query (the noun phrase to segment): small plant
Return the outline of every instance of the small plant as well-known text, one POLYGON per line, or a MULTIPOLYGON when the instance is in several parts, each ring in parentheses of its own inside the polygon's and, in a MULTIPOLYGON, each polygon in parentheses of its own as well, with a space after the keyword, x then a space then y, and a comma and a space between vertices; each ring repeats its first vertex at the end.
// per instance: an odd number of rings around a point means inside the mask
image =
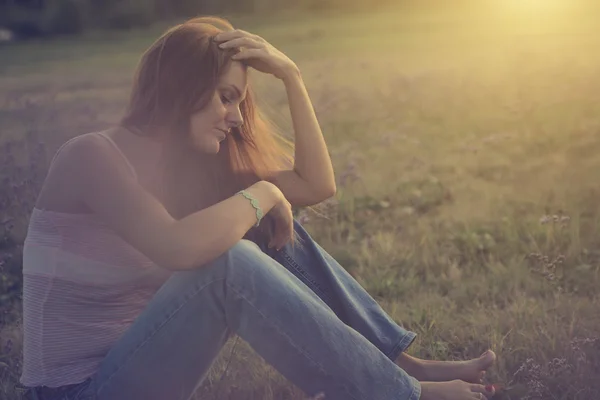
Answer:
POLYGON ((528 393, 520 400, 538 400, 555 399, 586 400, 596 398, 600 390, 600 383, 597 378, 597 373, 600 368, 600 338, 593 338, 585 337, 572 339, 565 349, 563 357, 556 357, 546 362, 538 363, 532 358, 527 358, 513 375, 513 383, 524 383, 528 393))
POLYGON ((540 275, 555 286, 558 291, 562 292, 565 288, 561 285, 561 281, 564 276, 560 270, 557 273, 557 267, 561 267, 564 263, 565 259, 565 255, 559 255, 552 260, 546 255, 538 253, 530 253, 528 258, 532 264, 532 272, 540 275))
POLYGON ((546 238, 546 251, 555 253, 555 255, 544 254, 541 252, 533 252, 527 255, 527 259, 529 263, 531 271, 535 274, 542 276, 545 280, 555 287, 558 292, 564 292, 566 287, 565 282, 565 272, 564 268, 565 264, 566 256, 559 253, 566 250, 570 240, 569 232, 566 230, 569 226, 571 220, 570 216, 564 214, 563 211, 559 211, 554 215, 545 214, 539 220, 539 224, 548 227, 545 232, 546 238))

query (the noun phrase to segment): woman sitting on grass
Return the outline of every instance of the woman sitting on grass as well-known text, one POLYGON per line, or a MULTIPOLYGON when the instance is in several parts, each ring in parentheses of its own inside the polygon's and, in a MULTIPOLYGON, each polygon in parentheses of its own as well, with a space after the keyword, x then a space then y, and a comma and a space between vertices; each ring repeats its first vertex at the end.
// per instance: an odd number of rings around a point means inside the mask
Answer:
POLYGON ((405 354, 416 335, 397 325, 353 278, 294 221, 291 208, 316 204, 334 195, 336 182, 326 146, 297 65, 260 37, 234 28, 225 20, 209 17, 192 19, 167 31, 145 52, 138 67, 128 110, 118 126, 103 132, 83 134, 64 143, 56 153, 34 209, 24 249, 24 364, 20 384, 39 399, 159 400, 191 398, 229 337, 236 333, 285 377, 312 396, 322 392, 326 399, 397 400, 456 400, 483 399, 494 391, 481 385, 483 375, 496 358, 490 350, 479 358, 460 362, 425 361, 405 354), (257 109, 247 78, 248 67, 273 75, 285 84, 295 133, 295 153, 292 159, 290 143, 277 135, 257 109))

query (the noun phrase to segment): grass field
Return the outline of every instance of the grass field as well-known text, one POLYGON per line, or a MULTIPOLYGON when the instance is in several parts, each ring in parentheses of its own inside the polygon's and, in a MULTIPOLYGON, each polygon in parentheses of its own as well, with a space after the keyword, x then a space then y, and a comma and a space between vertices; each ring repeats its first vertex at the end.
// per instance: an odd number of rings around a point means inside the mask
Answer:
MULTIPOLYGON (((233 17, 237 27, 260 34, 295 60, 303 73, 330 148, 339 184, 336 198, 321 206, 321 215, 302 211, 302 218, 318 242, 339 260, 400 324, 419 334, 409 353, 423 358, 448 360, 475 357, 489 347, 498 354, 497 365, 488 373, 490 380, 516 386, 500 399, 600 400, 600 79, 600 7, 588 2, 531 1, 481 1, 478 6, 455 8, 396 7, 367 13, 310 17, 298 14, 279 18, 233 17)), ((126 33, 90 33, 84 37, 0 47, 0 141, 17 140, 32 131, 51 153, 68 138, 116 122, 126 102, 133 70, 141 53, 165 27, 126 33)), ((197 399, 303 399, 304 395, 268 366, 243 341, 233 348, 230 342, 198 393, 197 399)), ((291 130, 283 84, 255 73, 253 78, 260 97, 283 129, 291 130)), ((0 398, 14 399, 10 387, 20 375, 16 362, 4 353, 6 366, 0 373, 0 398)), ((18 326, 4 328, 0 345, 11 339, 13 355, 21 351, 18 326)))

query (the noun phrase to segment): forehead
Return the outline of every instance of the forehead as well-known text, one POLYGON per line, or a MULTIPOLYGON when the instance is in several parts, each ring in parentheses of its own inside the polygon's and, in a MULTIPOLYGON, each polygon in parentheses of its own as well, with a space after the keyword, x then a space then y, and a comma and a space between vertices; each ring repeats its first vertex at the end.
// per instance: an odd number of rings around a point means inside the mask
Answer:
POLYGON ((234 85, 241 89, 245 92, 246 88, 248 79, 247 68, 245 65, 237 61, 232 61, 223 74, 219 79, 219 83, 223 85, 234 85))

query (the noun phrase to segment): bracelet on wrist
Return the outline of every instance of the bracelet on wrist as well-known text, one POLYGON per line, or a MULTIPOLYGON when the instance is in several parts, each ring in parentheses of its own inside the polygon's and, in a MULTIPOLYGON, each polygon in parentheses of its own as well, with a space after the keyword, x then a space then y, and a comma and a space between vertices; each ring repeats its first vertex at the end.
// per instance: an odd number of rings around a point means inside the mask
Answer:
POLYGON ((256 217, 257 221, 254 227, 258 227, 263 217, 263 212, 259 205, 259 203, 257 199, 245 190, 241 190, 236 194, 240 194, 244 197, 249 200, 251 205, 255 208, 256 212, 256 217))

